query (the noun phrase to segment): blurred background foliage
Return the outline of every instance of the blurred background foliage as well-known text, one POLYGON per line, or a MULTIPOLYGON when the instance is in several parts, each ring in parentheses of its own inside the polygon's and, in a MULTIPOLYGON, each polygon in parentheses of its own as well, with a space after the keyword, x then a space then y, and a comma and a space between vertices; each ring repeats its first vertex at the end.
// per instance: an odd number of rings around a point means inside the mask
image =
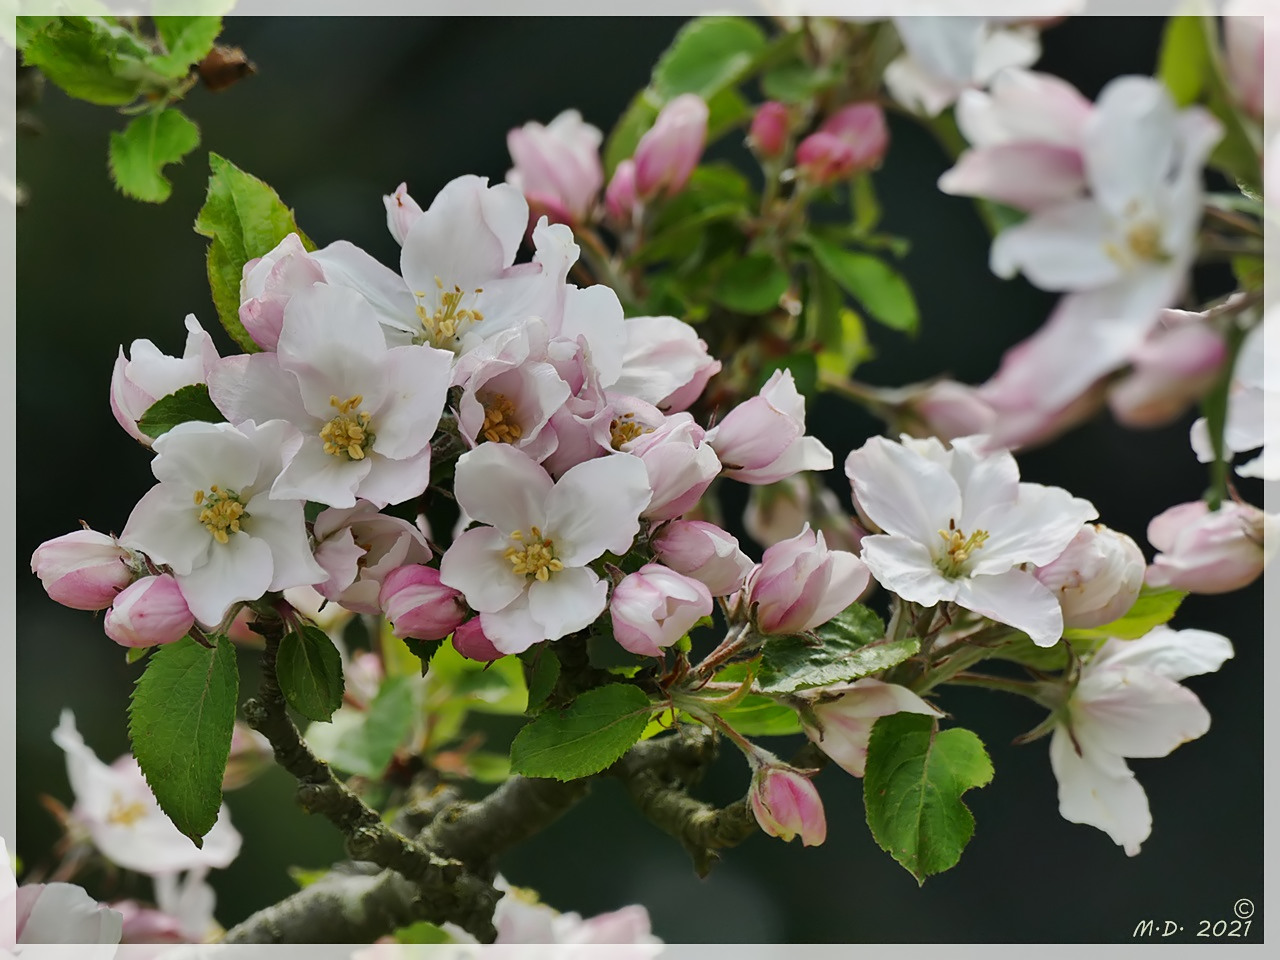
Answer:
MULTIPOLYGON (((160 207, 136 203, 112 190, 103 146, 120 118, 47 88, 33 115, 41 131, 20 141, 17 173, 28 195, 18 223, 18 751, 19 853, 28 869, 53 866, 58 828, 40 796, 72 801, 61 754, 48 739, 62 707, 72 707, 89 744, 108 762, 127 750, 126 700, 137 673, 92 617, 49 602, 26 567, 34 546, 85 522, 117 533, 151 479, 147 455, 117 427, 106 401, 118 345, 147 337, 169 353, 181 351, 183 315, 193 312, 229 352, 208 295, 203 241, 190 228, 204 195, 209 148, 273 185, 318 245, 346 238, 393 266, 399 250, 386 230, 381 198, 403 180, 424 205, 449 179, 470 172, 501 181, 507 169, 506 130, 574 106, 607 133, 681 24, 677 18, 599 18, 229 18, 221 42, 243 46, 259 73, 217 94, 196 89, 183 104, 203 132, 203 145, 181 166, 169 168, 174 194, 160 207)), ((976 837, 958 866, 922 887, 877 847, 866 828, 859 782, 832 766, 817 779, 831 825, 825 846, 807 849, 760 836, 729 852, 706 880, 698 880, 678 845, 640 818, 615 782, 599 782, 588 801, 500 864, 509 881, 537 889, 553 907, 590 914, 641 901, 667 942, 1121 941, 1145 918, 1228 919, 1236 897, 1260 898, 1262 890, 1262 582, 1236 595, 1188 598, 1173 625, 1221 631, 1235 643, 1236 659, 1189 684, 1213 714, 1213 730, 1164 759, 1131 762, 1149 797, 1156 827, 1140 855, 1130 859, 1100 831, 1061 820, 1045 742, 1012 748, 1008 741, 1043 719, 1033 704, 976 690, 948 690, 941 704, 985 739, 996 769, 993 784, 966 797, 977 821, 976 837)), ((908 119, 892 115, 890 153, 874 181, 885 211, 883 229, 912 240, 904 266, 922 311, 922 331, 916 338, 872 328, 875 356, 858 373, 873 384, 897 385, 944 373, 976 383, 993 373, 1003 351, 1042 324, 1054 299, 1021 281, 1000 282, 986 268, 988 239, 969 201, 940 194, 933 184, 949 162, 932 138, 908 119)), ((1144 542, 1146 522, 1167 506, 1201 496, 1207 478, 1186 442, 1190 420, 1149 433, 1121 430, 1106 416, 1021 459, 1024 479, 1064 486, 1097 504, 1103 522, 1144 542)), ((228 926, 295 889, 287 867, 320 868, 342 856, 337 832, 293 806, 291 778, 274 769, 227 800, 246 845, 236 864, 213 875, 220 922, 228 926)), ((1040 68, 1066 77, 1091 98, 1113 76, 1154 70, 1162 24, 1158 18, 1073 19, 1046 31, 1040 68)), ((824 394, 810 408, 810 429, 833 450, 838 466, 826 479, 847 506, 842 459, 882 425, 843 401, 824 394)), ((706 799, 727 803, 746 789, 746 765, 730 749, 702 787, 706 799)), ((104 899, 149 894, 98 872, 81 879, 104 899)), ((486 718, 491 744, 501 749, 520 718, 486 718)), ((710 155, 753 164, 735 134, 710 155)), ((740 515, 745 487, 726 490, 726 516, 740 515)), ((1199 278, 1205 295, 1221 292, 1211 275, 1199 278)), ((1248 481, 1241 494, 1260 503, 1248 481)))

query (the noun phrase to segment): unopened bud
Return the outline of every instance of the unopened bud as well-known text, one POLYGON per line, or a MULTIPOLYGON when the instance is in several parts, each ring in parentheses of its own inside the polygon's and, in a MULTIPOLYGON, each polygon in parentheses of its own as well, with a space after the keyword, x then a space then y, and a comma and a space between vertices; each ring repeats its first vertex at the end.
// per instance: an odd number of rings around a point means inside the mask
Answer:
POLYGON ((169 573, 157 576, 145 577, 133 583, 119 594, 104 620, 104 629, 108 636, 120 645, 128 647, 148 647, 175 642, 183 638, 194 625, 194 618, 176 580, 169 573))
POLYGON ((100 610, 112 605, 119 593, 133 581, 134 575, 129 562, 131 555, 110 536, 86 529, 70 533, 41 544, 31 556, 31 569, 40 579, 45 590, 52 599, 65 606, 80 610, 100 610))

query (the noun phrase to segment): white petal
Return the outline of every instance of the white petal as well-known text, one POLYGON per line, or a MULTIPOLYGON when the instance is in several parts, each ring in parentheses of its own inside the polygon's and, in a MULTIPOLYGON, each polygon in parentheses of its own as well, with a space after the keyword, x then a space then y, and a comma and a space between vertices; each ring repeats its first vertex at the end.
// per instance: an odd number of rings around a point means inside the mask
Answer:
POLYGON ((266 542, 270 547, 273 572, 269 590, 276 591, 323 582, 327 577, 325 570, 315 561, 308 543, 305 525, 304 506, 301 501, 271 499, 268 491, 264 491, 246 504, 247 521, 242 524, 242 532, 266 542))
POLYGON ((1051 647, 1060 640, 1063 630, 1061 607, 1053 592, 1039 582, 1032 574, 1020 569, 1015 569, 994 575, 957 579, 956 602, 963 607, 1023 631, 1039 646, 1051 647))
POLYGON ((515 574, 511 563, 502 555, 513 544, 507 535, 492 527, 481 527, 466 532, 456 539, 442 557, 440 565, 440 582, 463 593, 471 607, 482 612, 495 612, 508 606, 524 593, 528 583, 527 577, 515 574))
POLYGON ((899 595, 902 599, 928 606, 956 597, 957 581, 946 578, 939 572, 929 551, 924 545, 908 537, 885 535, 871 535, 861 541, 861 558, 878 582, 888 590, 899 595))
POLYGON ((200 489, 208 491, 211 484, 219 484, 223 489, 238 490, 254 482, 258 468, 258 456, 251 442, 230 424, 215 424, 193 421, 177 425, 154 442, 153 449, 157 455, 151 469, 158 480, 190 488, 192 493, 200 489))
POLYGON ((177 485, 161 483, 151 488, 135 506, 119 538, 123 545, 144 552, 157 563, 171 566, 175 573, 186 573, 202 562, 213 540, 198 518, 199 509, 193 502, 194 490, 189 493, 177 485))
MULTIPOLYGON (((18 943, 26 945, 19 954, 38 959, 43 954, 39 945, 68 944, 118 944, 122 933, 123 916, 120 912, 99 904, 81 887, 67 883, 57 882, 25 886, 17 891, 17 913, 27 913, 18 943)), ((110 957, 115 949, 104 951, 82 947, 73 954, 70 950, 55 950, 48 953, 49 959, 73 956, 87 960, 110 957)), ((15 904, 5 904, 3 909, 10 912, 15 904)))
POLYGON ((837 701, 818 703, 813 709, 824 727, 822 731, 806 726, 803 732, 834 761, 853 776, 863 777, 869 736, 876 719, 902 711, 941 717, 942 713, 905 687, 865 677, 853 683, 822 689, 823 693, 842 693, 837 701))
POLYGON ((1104 831, 1131 856, 1136 855, 1150 833, 1152 821, 1145 793, 1133 774, 1119 758, 1099 757, 1089 750, 1084 757, 1078 755, 1066 730, 1059 729, 1054 732, 1049 751, 1052 768, 1059 785, 1060 814, 1068 821, 1094 826, 1104 831))
POLYGON ((1086 522, 1098 516, 1096 508, 1089 501, 1075 497, 1062 488, 1020 482, 1016 502, 993 505, 982 514, 965 519, 974 526, 965 528, 966 535, 980 528, 991 534, 985 545, 976 551, 968 569, 973 574, 1000 573, 1022 563, 1047 564, 1058 557, 1086 522))
POLYGON ((319 436, 307 436, 303 441, 298 451, 276 479, 271 489, 271 497, 280 500, 309 500, 335 507, 350 507, 355 505, 355 492, 372 468, 372 457, 357 461, 326 453, 319 436))
POLYGON ((572 567, 551 575, 546 582, 533 581, 529 588, 529 613, 542 628, 546 639, 555 640, 571 632, 585 628, 599 616, 606 606, 607 585, 590 570, 582 567, 572 567))
POLYGON ((530 616, 528 592, 522 592, 513 602, 500 610, 480 613, 481 629, 496 649, 505 654, 518 654, 544 639, 543 628, 530 616))
POLYGON ((945 467, 910 449, 881 437, 872 437, 861 448, 849 454, 844 469, 852 483, 856 499, 868 517, 887 533, 913 539, 919 543, 933 545, 938 539, 937 530, 947 528, 949 518, 958 518, 961 513, 961 496, 957 483, 945 467))
POLYGON ((566 291, 560 335, 573 340, 582 335, 587 343, 589 356, 596 370, 602 387, 609 387, 617 381, 622 369, 626 335, 623 323, 623 310, 616 293, 605 285, 594 285, 584 289, 570 288, 566 291))
POLYGON ((419 454, 405 459, 390 460, 376 454, 366 459, 371 463, 369 471, 356 489, 358 494, 380 508, 390 504, 402 503, 422 494, 429 484, 431 464, 431 450, 428 445, 419 454))
POLYGON ((322 266, 326 282, 356 290, 368 301, 378 315, 379 320, 400 328, 410 329, 416 325, 415 301, 399 274, 384 265, 354 244, 339 240, 309 255, 322 266))
POLYGON ((828 583, 819 602, 808 619, 809 624, 819 625, 836 616, 859 598, 868 586, 871 576, 868 566, 854 554, 845 551, 833 550, 828 555, 830 562, 828 583))
POLYGON ((1041 210, 1020 223, 1003 229, 993 242, 990 257, 991 270, 999 277, 1010 278, 1020 271, 1038 288, 1053 291, 1071 291, 1101 287, 1122 278, 1122 266, 1107 254, 1105 247, 1110 238, 1110 223, 1102 208, 1092 200, 1073 200, 1041 210))
POLYGON ((1078 728, 1106 750, 1124 757, 1163 757, 1183 743, 1202 736, 1210 727, 1210 715, 1193 693, 1176 682, 1141 669, 1108 666, 1096 669, 1086 669, 1072 697, 1072 715, 1078 728))
POLYGON ((456 284, 466 290, 483 284, 511 264, 528 223, 528 207, 520 191, 504 183, 489 188, 485 179, 474 176, 462 176, 448 183, 411 227, 404 241, 401 257, 401 271, 411 291, 434 294, 437 278, 450 289, 456 284))
POLYGON ((608 551, 621 555, 629 549, 639 529, 639 514, 648 504, 652 495, 644 462, 628 454, 618 454, 584 462, 569 469, 556 483, 546 502, 548 535, 555 539, 557 556, 569 567, 581 566, 608 551))
POLYGON ((1093 115, 1085 125, 1083 149, 1087 174, 1093 192, 1103 206, 1114 214, 1121 215, 1132 201, 1146 202, 1165 181, 1174 160, 1176 125, 1176 107, 1163 83, 1149 77, 1125 76, 1111 81, 1100 94, 1093 115))
POLYGON ((1232 645, 1226 637, 1216 633, 1195 629, 1174 630, 1165 626, 1157 626, 1142 637, 1134 640, 1110 640, 1095 657, 1092 664, 1106 663, 1110 666, 1137 667, 1173 681, 1188 677, 1217 671, 1226 660, 1234 656, 1232 645))
POLYGON ((455 472, 455 494, 462 510, 475 520, 497 527, 504 535, 533 526, 545 527, 547 501, 554 484, 549 475, 523 452, 505 444, 485 443, 459 458, 455 472))
POLYGON ((1004 450, 988 452, 984 451, 984 439, 980 437, 961 437, 954 440, 949 470, 961 490, 962 516, 956 518, 958 527, 967 533, 979 526, 973 521, 988 510, 998 509, 1011 505, 1017 500, 1019 492, 1019 469, 1012 455, 1004 450))
POLYGON ((209 376, 210 396, 215 405, 232 424, 239 424, 248 420, 259 422, 279 418, 300 426, 311 424, 314 420, 303 405, 297 379, 293 374, 281 368, 275 353, 265 353, 231 356, 220 361, 209 376))
POLYGON ((193 616, 201 623, 212 626, 221 621, 232 603, 239 601, 252 601, 261 598, 270 587, 273 577, 271 549, 267 541, 243 533, 231 534, 226 544, 214 543, 206 562, 185 575, 175 575, 193 616))
POLYGON ((373 411, 374 449, 388 459, 402 459, 416 455, 429 445, 442 412, 449 383, 449 375, 453 357, 449 352, 424 345, 395 347, 387 351, 383 368, 386 386, 386 396, 381 406, 373 411))

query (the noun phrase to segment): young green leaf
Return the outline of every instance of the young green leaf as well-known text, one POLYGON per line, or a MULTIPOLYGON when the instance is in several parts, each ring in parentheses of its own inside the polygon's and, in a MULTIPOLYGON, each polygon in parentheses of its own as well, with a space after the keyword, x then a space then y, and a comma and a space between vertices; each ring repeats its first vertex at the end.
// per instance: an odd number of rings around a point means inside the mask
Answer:
POLYGON ((213 300, 224 328, 247 353, 260 350, 239 320, 240 284, 244 265, 248 260, 265 255, 290 233, 297 233, 307 251, 316 247, 297 226, 293 215, 270 186, 216 154, 209 154, 211 172, 206 200, 195 221, 195 232, 211 240, 207 260, 208 276, 213 300))
POLYGON ((331 639, 318 627, 308 624, 300 629, 290 632, 282 639, 277 657, 276 671, 281 690, 290 706, 309 719, 328 722, 342 702, 344 687, 341 658, 331 639))
POLYGON ((868 824, 878 844, 923 884, 925 878, 956 865, 975 828, 973 817, 961 798, 969 789, 983 787, 993 778, 993 769, 981 740, 968 729, 954 728, 939 732, 935 717, 901 713, 877 719, 869 740, 863 791, 868 824))
POLYGON ((641 737, 652 711, 648 696, 639 688, 630 684, 612 683, 586 691, 564 709, 545 711, 519 731, 511 746, 511 764, 513 772, 528 776, 572 780, 599 772, 621 757, 641 737))
POLYGON ((178 78, 185 76, 192 65, 204 59, 213 46, 222 28, 222 18, 215 16, 154 16, 153 20, 158 34, 165 46, 166 53, 151 56, 148 61, 151 68, 167 77, 178 78))
POLYGON ((897 271, 875 256, 849 250, 816 238, 811 238, 810 245, 818 263, 837 283, 862 304, 866 312, 879 322, 893 329, 911 333, 917 330, 919 323, 918 309, 909 285, 897 271))
POLYGON ((801 636, 772 637, 765 642, 756 682, 763 693, 790 693, 801 689, 853 680, 887 668, 908 658, 919 650, 918 638, 884 639, 884 626, 873 612, 858 604, 853 604, 835 618, 815 630, 817 641, 801 636))
POLYGON ((1069 640, 1102 639, 1108 638, 1137 639, 1156 627, 1164 624, 1171 620, 1183 600, 1188 595, 1186 591, 1169 588, 1151 588, 1144 586, 1134 604, 1125 615, 1110 623, 1094 628, 1073 628, 1065 631, 1064 637, 1069 640))
POLYGON ((15 30, 13 38, 14 46, 19 50, 23 50, 32 38, 59 19, 55 16, 16 16, 15 21, 15 30))
POLYGON ((1178 106, 1184 107, 1196 102, 1204 88, 1207 72, 1210 66, 1199 18, 1194 16, 1172 16, 1167 19, 1163 36, 1156 75, 1169 90, 1178 106))
POLYGON ((200 144, 199 128, 179 110, 171 108, 138 116, 121 132, 111 132, 109 148, 109 167, 118 188, 127 196, 147 202, 158 203, 165 201, 171 193, 172 185, 161 173, 166 165, 179 162, 200 144))
POLYGON ((363 712, 351 707, 344 707, 333 714, 331 724, 311 724, 306 734, 308 744, 317 756, 343 771, 372 779, 380 778, 397 750, 412 730, 419 708, 415 700, 412 676, 397 676, 384 680, 368 710, 363 712))
POLYGON ((767 697, 753 694, 745 697, 733 707, 718 714, 735 730, 745 736, 786 736, 801 732, 800 718, 796 711, 767 697))
POLYGON ((684 93, 694 93, 706 99, 744 78, 766 46, 766 38, 761 28, 747 18, 730 16, 696 18, 683 28, 653 69, 652 86, 664 101, 684 93))
POLYGON ((166 433, 175 426, 184 422, 195 421, 215 423, 222 422, 226 419, 211 401, 207 384, 191 384, 180 388, 173 393, 159 399, 149 407, 138 422, 139 431, 154 439, 166 433))
POLYGON ((533 712, 540 708, 551 695, 559 678, 560 672, 560 662, 548 645, 532 653, 531 658, 526 664, 528 695, 527 712, 533 712))
POLYGON ((94 104, 116 106, 129 104, 139 96, 150 72, 143 62, 149 52, 129 31, 98 17, 67 16, 57 18, 37 32, 28 33, 23 53, 25 64, 39 68, 49 80, 71 96, 94 104))
POLYGON ((745 314, 761 314, 776 309, 789 284, 789 275, 783 266, 772 256, 765 254, 752 254, 737 260, 722 275, 715 291, 715 300, 731 310, 745 314))
POLYGON ((197 847, 216 821, 222 800, 221 785, 230 749, 238 691, 238 675, 234 649, 227 637, 219 636, 212 650, 188 637, 158 649, 150 658, 132 693, 129 710, 129 733, 133 753, 162 810, 197 847))

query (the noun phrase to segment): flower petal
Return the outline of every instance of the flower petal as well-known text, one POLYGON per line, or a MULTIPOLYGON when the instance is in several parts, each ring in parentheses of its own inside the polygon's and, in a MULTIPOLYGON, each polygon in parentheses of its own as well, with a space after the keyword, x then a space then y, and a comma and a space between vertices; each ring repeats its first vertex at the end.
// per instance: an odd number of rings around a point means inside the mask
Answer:
POLYGON ((511 564, 503 555, 512 543, 506 534, 492 527, 483 527, 470 530, 458 537, 442 557, 440 565, 440 579, 443 584, 463 593, 471 607, 481 612, 492 613, 507 607, 525 592, 528 581, 526 577, 515 574, 511 564))
POLYGON ((1083 756, 1077 753, 1068 733, 1060 728, 1054 732, 1049 751, 1052 768, 1059 785, 1059 809, 1063 818, 1071 822, 1091 825, 1104 831, 1131 856, 1136 855, 1151 831, 1152 820, 1145 792, 1123 760, 1098 756, 1095 751, 1089 751, 1083 756))
POLYGON ((318 435, 305 437, 297 452, 276 479, 271 488, 271 497, 280 500, 309 500, 335 507, 350 507, 355 505, 355 492, 372 468, 372 457, 357 461, 326 453, 318 435))
POLYGON ((1051 647, 1059 641, 1064 630, 1061 607, 1053 592, 1043 585, 1030 573, 1019 568, 993 575, 981 575, 957 580, 956 602, 963 607, 1023 631, 1039 646, 1051 647))
POLYGON ((598 578, 594 572, 584 567, 571 567, 554 574, 546 582, 534 581, 529 588, 529 614, 542 628, 546 639, 555 640, 571 632, 585 628, 599 616, 606 606, 607 584, 598 578))
POLYGON ((934 564, 934 559, 926 546, 911 538, 891 535, 870 535, 861 540, 861 559, 881 585, 905 600, 930 606, 944 600, 956 599, 957 581, 944 577, 934 564))
POLYGON ((152 471, 158 480, 189 488, 191 492, 202 489, 207 491, 213 483, 219 484, 223 489, 238 490, 253 483, 258 471, 258 456, 251 442, 230 424, 215 424, 192 421, 177 425, 154 442, 153 449, 157 455, 152 464, 152 471))
POLYGON ((547 501, 554 484, 549 475, 536 463, 521 451, 505 444, 485 443, 461 456, 456 465, 454 490, 460 507, 470 518, 496 527, 505 535, 534 526, 545 526, 547 501))
POLYGON ((1020 482, 1016 501, 1012 503, 994 504, 979 515, 970 515, 966 509, 966 522, 972 522, 972 528, 964 527, 966 534, 981 528, 991 535, 985 545, 975 553, 969 568, 971 574, 997 574, 1023 563, 1045 565, 1058 557, 1086 522, 1098 516, 1096 508, 1088 501, 1074 496, 1062 488, 1020 482))
POLYGON ((1105 247, 1109 237, 1110 221, 1102 207, 1094 201, 1081 199, 1070 201, 1041 210, 1020 223, 1006 228, 997 235, 991 247, 990 266, 995 275, 1008 279, 1021 271, 1031 283, 1044 290, 1067 291, 1097 288, 1118 280, 1123 276, 1121 265, 1107 254, 1105 247))
POLYGON ((1141 638, 1125 641, 1113 640, 1106 644, 1095 657, 1091 664, 1139 668, 1175 682, 1187 677, 1217 671, 1226 660, 1234 656, 1232 645, 1226 637, 1216 633, 1195 629, 1174 630, 1165 626, 1157 626, 1141 638))
POLYGON ((326 572, 313 557, 307 538, 303 503, 298 500, 282 500, 272 499, 269 491, 264 491, 246 504, 245 512, 250 518, 241 528, 251 536, 266 541, 271 551, 273 573, 269 589, 273 591, 283 590, 298 586, 320 583, 326 579, 326 572))
POLYGON ((544 639, 543 628, 531 617, 528 594, 523 591, 512 603, 499 610, 480 613, 481 628, 486 638, 490 640, 494 648, 505 654, 518 654, 544 639))
POLYGON ((197 620, 208 626, 218 625, 231 605, 237 601, 252 601, 261 598, 269 589, 273 579, 272 553, 268 541, 242 533, 232 534, 226 544, 214 544, 205 563, 185 575, 175 575, 190 610, 197 620))
POLYGON ((304 407, 296 376, 280 367, 276 353, 265 352, 253 354, 232 356, 219 361, 209 376, 210 396, 214 404, 233 425, 248 421, 262 422, 273 419, 282 419, 301 427, 311 423, 314 419, 304 407))
POLYGON ((1193 692, 1174 681, 1135 667, 1108 667, 1097 669, 1086 669, 1072 696, 1071 713, 1078 735, 1082 733, 1111 753, 1124 757, 1164 757, 1181 744, 1202 736, 1210 727, 1210 715, 1193 692))
POLYGON ((415 456, 428 447, 438 424, 448 390, 450 369, 453 358, 451 353, 424 345, 395 347, 387 351, 383 367, 387 393, 382 405, 373 411, 374 450, 384 457, 397 460, 415 456))
POLYGON ((578 464, 570 469, 557 481, 546 502, 548 535, 555 538, 557 555, 568 567, 581 566, 598 557, 607 550, 620 555, 626 553, 639 530, 639 515, 652 498, 647 471, 640 458, 621 453, 578 464))
POLYGON ((206 553, 214 541, 198 519, 198 507, 193 504, 193 495, 175 484, 160 483, 151 488, 134 507, 119 538, 122 545, 144 552, 156 563, 169 565, 175 574, 184 574, 203 561, 206 553))
POLYGON ((418 454, 405 459, 390 460, 376 454, 369 459, 371 467, 357 489, 358 494, 380 508, 390 504, 399 504, 422 494, 429 484, 432 452, 429 445, 418 454))
POLYGON ((947 528, 949 519, 961 517, 961 497, 959 487, 946 466, 932 461, 916 451, 882 437, 871 437, 861 448, 850 453, 845 464, 845 471, 852 484, 855 497, 868 518, 887 533, 911 539, 924 545, 938 541, 937 530, 947 528))

